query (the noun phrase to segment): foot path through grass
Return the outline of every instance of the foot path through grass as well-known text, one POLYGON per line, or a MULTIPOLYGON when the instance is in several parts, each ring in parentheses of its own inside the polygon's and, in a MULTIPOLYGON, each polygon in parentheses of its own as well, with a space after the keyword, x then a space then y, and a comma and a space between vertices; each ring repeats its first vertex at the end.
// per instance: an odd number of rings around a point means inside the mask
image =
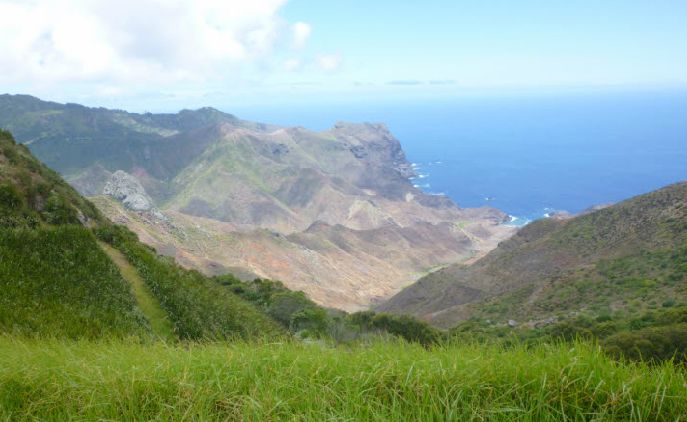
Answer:
POLYGON ((122 253, 108 244, 102 242, 98 242, 100 246, 111 259, 118 267, 123 277, 131 284, 138 306, 149 321, 154 334, 164 341, 173 341, 177 338, 174 334, 173 326, 166 313, 162 308, 136 270, 128 261, 122 253))

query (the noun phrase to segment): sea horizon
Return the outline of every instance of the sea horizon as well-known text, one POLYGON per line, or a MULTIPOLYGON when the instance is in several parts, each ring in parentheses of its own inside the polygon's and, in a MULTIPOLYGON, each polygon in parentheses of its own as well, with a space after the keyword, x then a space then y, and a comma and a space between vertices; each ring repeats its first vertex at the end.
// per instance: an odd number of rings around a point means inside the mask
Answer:
POLYGON ((560 212, 578 213, 590 207, 616 202, 687 179, 687 91, 643 90, 639 91, 602 91, 549 93, 545 95, 494 95, 388 103, 334 104, 324 107, 256 108, 224 107, 223 111, 234 113, 240 118, 288 126, 300 126, 313 130, 326 130, 338 121, 371 122, 384 123, 401 143, 418 176, 411 179, 415 186, 430 194, 445 194, 462 207, 492 206, 510 214, 513 224, 519 225, 560 212))

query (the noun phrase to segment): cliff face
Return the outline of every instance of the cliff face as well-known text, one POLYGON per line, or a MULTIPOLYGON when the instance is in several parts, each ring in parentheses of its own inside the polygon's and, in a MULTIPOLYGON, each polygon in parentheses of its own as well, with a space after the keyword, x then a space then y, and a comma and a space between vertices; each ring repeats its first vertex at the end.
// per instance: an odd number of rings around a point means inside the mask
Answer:
POLYGON ((247 122, 210 108, 163 115, 130 113, 43 102, 32 97, 0 96, 0 125, 9 128, 43 160, 61 172, 72 185, 91 195, 106 193, 126 202, 124 208, 103 197, 95 201, 109 217, 129 225, 147 242, 185 264, 209 272, 233 271, 283 280, 290 287, 304 290, 322 304, 350 309, 360 309, 390 296, 430 269, 482 255, 514 231, 500 224, 507 216, 494 209, 462 209, 445 197, 428 195, 413 187, 408 178, 414 174, 397 139, 381 124, 338 123, 328 131, 319 132, 247 122))
POLYGON ((463 212, 450 201, 437 201, 412 186, 407 179, 413 173, 398 142, 383 125, 339 123, 329 131, 317 133, 301 129, 279 129, 268 132, 258 132, 223 124, 218 131, 216 141, 194 160, 170 182, 174 195, 165 202, 165 207, 190 215, 250 226, 272 229, 284 233, 302 232, 318 220, 332 225, 341 224, 352 229, 365 230, 389 224, 405 226, 424 221, 435 223, 460 219, 463 212))

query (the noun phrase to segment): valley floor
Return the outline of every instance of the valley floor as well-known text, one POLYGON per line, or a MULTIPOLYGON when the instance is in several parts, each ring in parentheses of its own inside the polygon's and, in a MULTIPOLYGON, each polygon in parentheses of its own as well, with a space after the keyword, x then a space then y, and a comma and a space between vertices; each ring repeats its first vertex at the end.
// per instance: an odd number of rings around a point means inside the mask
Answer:
POLYGON ((59 340, 25 340, 6 336, 0 338, 0 420, 420 420, 685 420, 687 416, 687 372, 669 363, 658 366, 618 363, 606 357, 594 346, 582 343, 555 346, 545 345, 532 348, 473 345, 456 345, 431 349, 400 343, 378 343, 349 347, 329 347, 322 344, 281 343, 191 344, 172 346, 161 343, 63 341, 59 340))

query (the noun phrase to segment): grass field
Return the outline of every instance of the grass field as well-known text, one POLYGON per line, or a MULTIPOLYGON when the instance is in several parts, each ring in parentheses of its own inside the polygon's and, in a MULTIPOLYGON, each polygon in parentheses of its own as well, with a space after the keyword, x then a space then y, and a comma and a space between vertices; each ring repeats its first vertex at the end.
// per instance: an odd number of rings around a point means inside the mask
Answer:
POLYGON ((145 316, 150 324, 153 334, 162 340, 173 342, 176 338, 172 324, 164 311, 136 270, 119 251, 109 245, 99 241, 98 244, 111 260, 119 269, 122 277, 130 283, 138 307, 145 316))
POLYGON ((428 349, 415 345, 388 342, 348 348, 331 348, 320 344, 284 343, 190 344, 174 346, 141 343, 44 340, 21 340, 10 337, 0 338, 0 420, 26 419, 55 420, 364 420, 598 420, 674 421, 687 419, 687 374, 669 363, 658 366, 619 363, 604 356, 596 347, 580 343, 572 345, 504 348, 499 346, 459 345, 428 349))
POLYGON ((77 226, 61 226, 61 227, 29 229, 23 228, 9 229, 0 227, 0 333, 81 338, 150 336, 150 331, 144 315, 138 309, 131 293, 131 289, 114 265, 97 245, 95 237, 88 229, 77 226))

